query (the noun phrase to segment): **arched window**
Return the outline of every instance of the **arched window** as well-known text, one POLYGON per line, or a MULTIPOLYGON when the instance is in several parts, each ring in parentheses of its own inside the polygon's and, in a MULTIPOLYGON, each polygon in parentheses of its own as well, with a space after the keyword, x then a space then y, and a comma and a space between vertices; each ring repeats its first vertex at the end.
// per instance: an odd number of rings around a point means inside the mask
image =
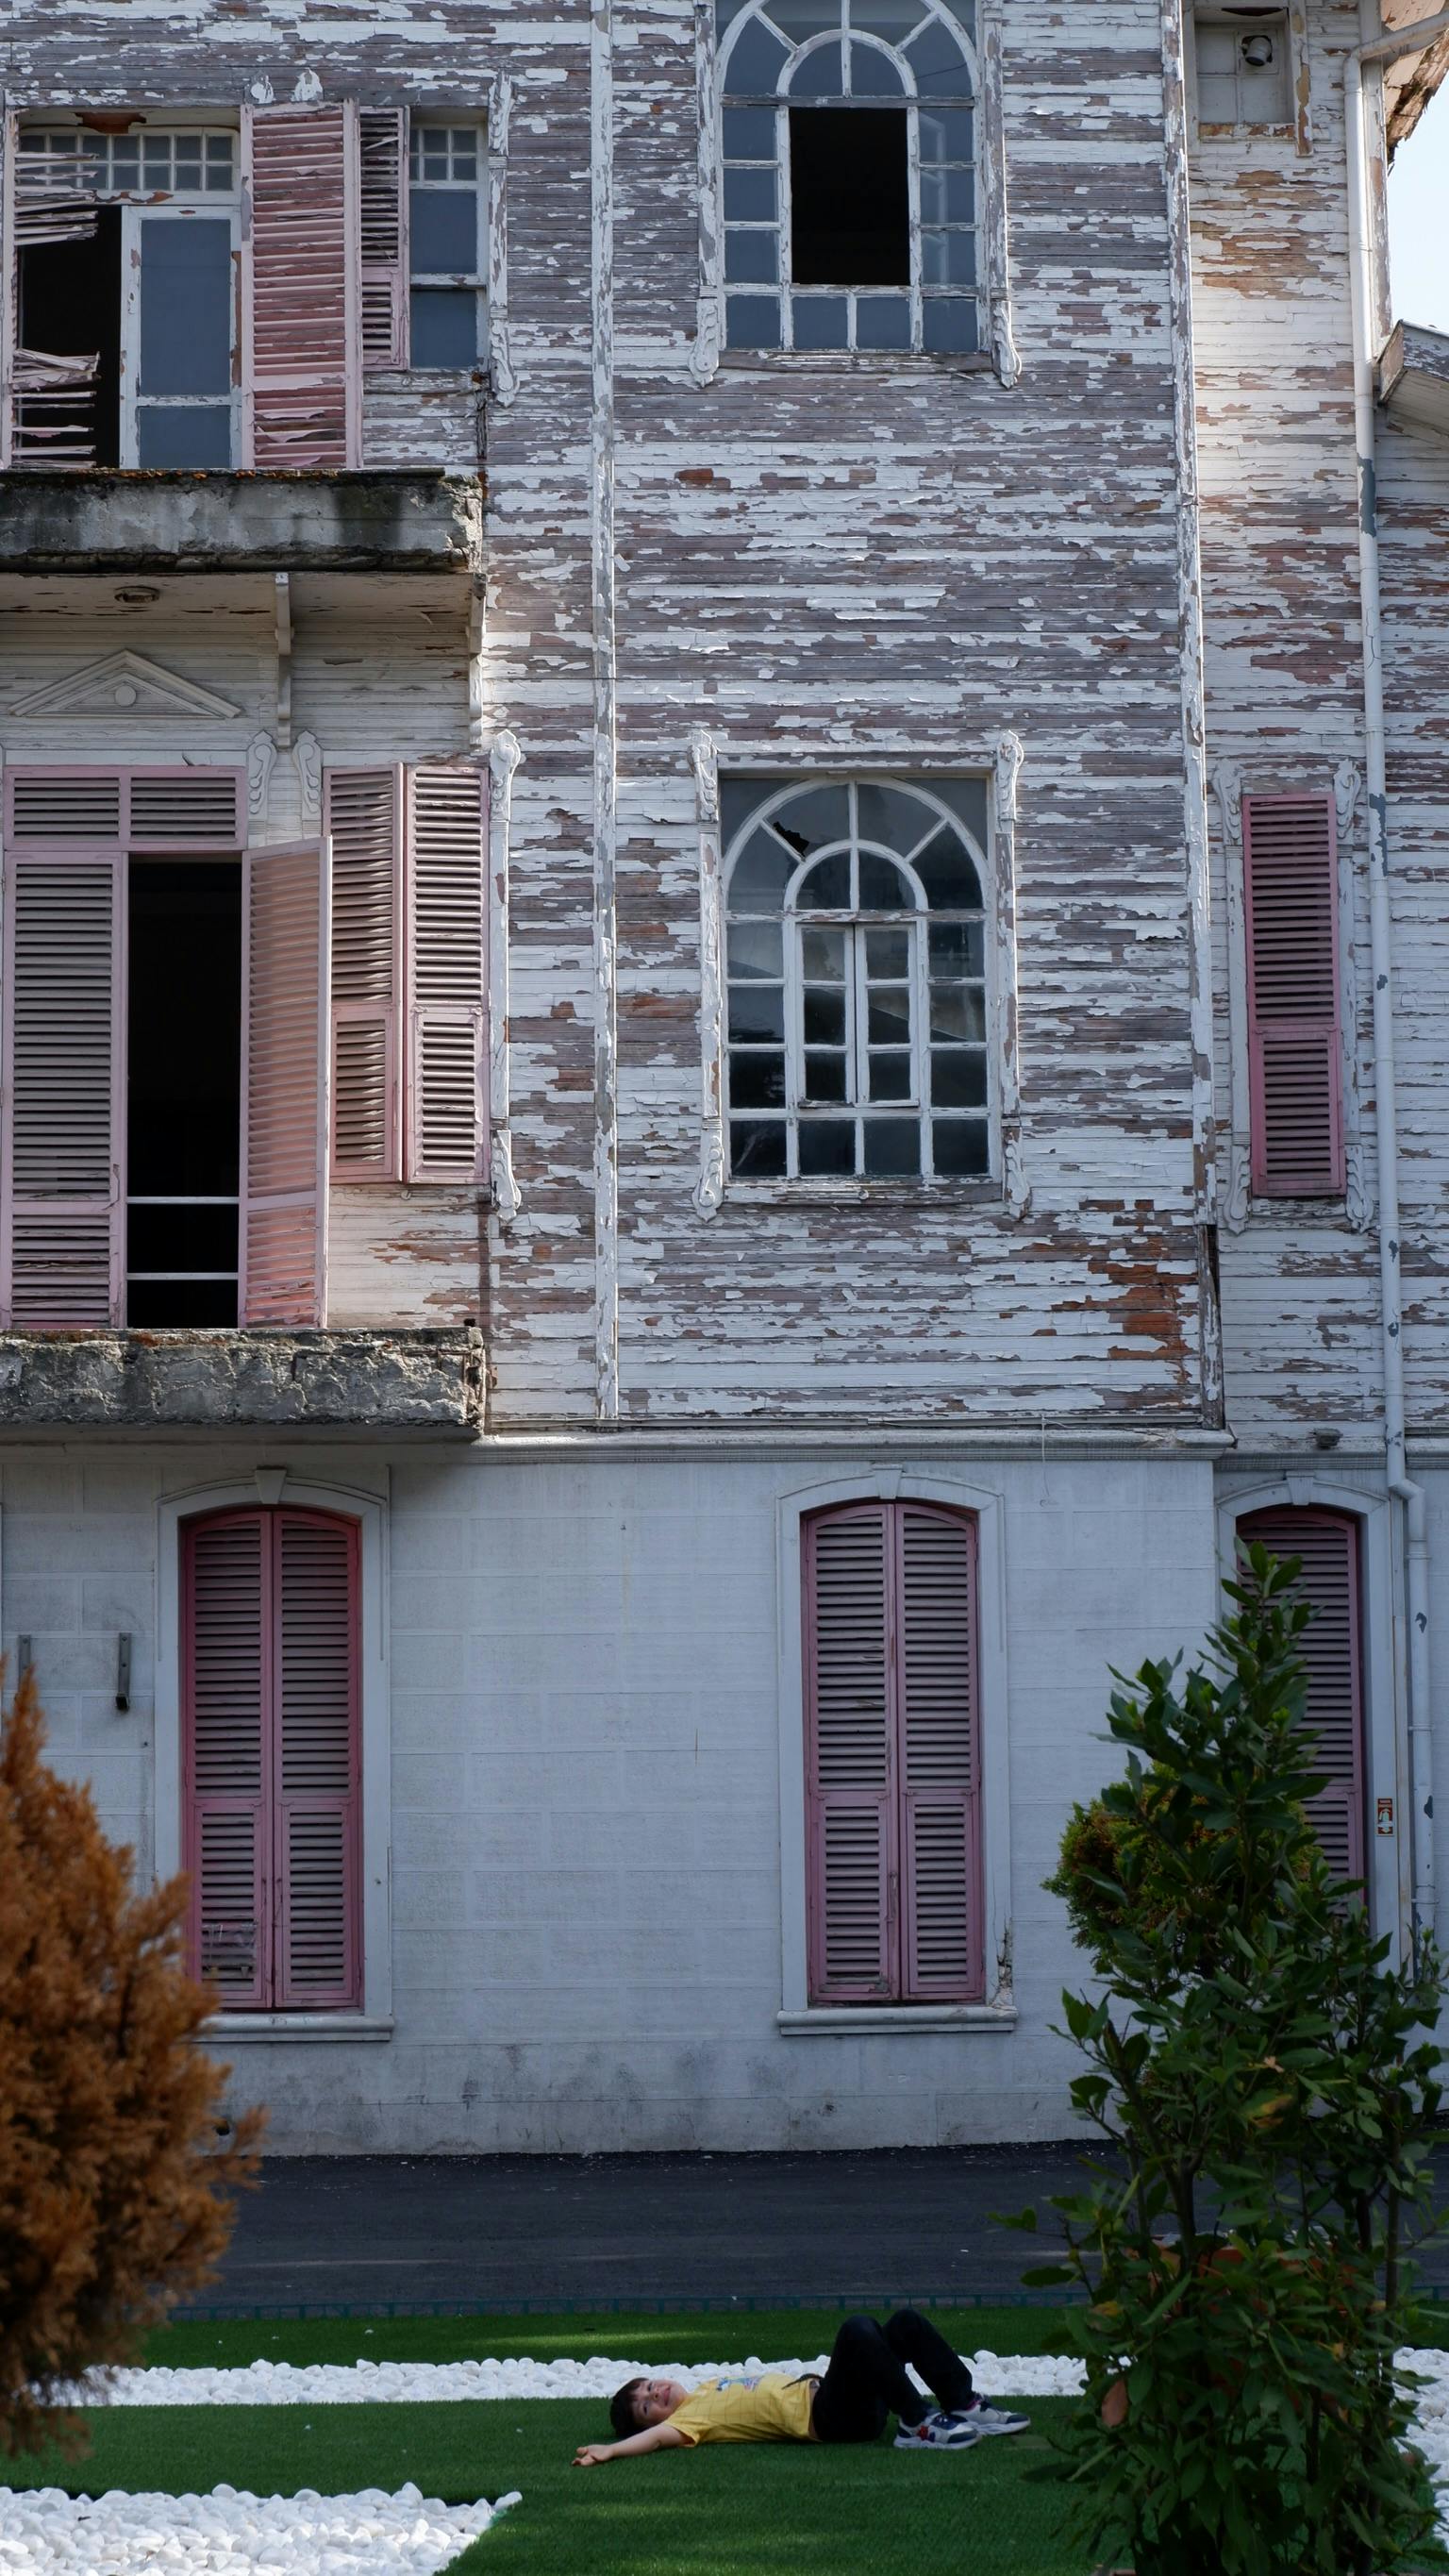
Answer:
POLYGON ((981 345, 973 0, 949 9, 936 0, 727 0, 718 0, 725 233, 726 343, 733 348, 974 353, 981 345))
POLYGON ((1298 1558, 1302 1563, 1296 1589, 1315 1612, 1298 1645, 1307 1670, 1305 1713, 1314 1769, 1324 1776, 1325 1784, 1308 1809, 1330 1868, 1340 1877, 1358 1879, 1365 1873, 1365 1763, 1361 1610, 1360 1523, 1355 1515, 1316 1507, 1280 1507, 1247 1514, 1236 1523, 1240 1550, 1258 1542, 1279 1559, 1298 1558))
POLYGON ((728 1100, 731 1169, 737 1178, 938 1178, 986 1176, 991 1168, 991 1091, 986 953, 984 782, 824 781, 782 787, 738 779, 722 781, 729 1007, 728 1100))
POLYGON ((184 1863, 192 1878, 188 1950, 193 1971, 215 1982, 223 2010, 356 2010, 362 1999, 361 1885, 360 1534, 356 1521, 312 1510, 265 1506, 211 1513, 183 1523, 181 1612, 184 1863))

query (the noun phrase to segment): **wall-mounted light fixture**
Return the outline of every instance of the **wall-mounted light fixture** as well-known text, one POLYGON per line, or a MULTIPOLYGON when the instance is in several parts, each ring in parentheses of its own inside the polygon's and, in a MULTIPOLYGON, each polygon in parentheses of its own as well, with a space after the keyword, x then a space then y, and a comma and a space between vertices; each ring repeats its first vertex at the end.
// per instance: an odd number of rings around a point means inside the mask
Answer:
POLYGON ((118 1635, 118 1644, 115 1706, 119 1713, 129 1712, 130 1702, 132 1653, 132 1637, 130 1633, 123 1632, 118 1635))
POLYGON ((1241 41, 1241 52, 1244 63, 1253 69, 1270 68, 1275 60, 1275 44, 1272 35, 1261 32, 1244 36, 1241 41))

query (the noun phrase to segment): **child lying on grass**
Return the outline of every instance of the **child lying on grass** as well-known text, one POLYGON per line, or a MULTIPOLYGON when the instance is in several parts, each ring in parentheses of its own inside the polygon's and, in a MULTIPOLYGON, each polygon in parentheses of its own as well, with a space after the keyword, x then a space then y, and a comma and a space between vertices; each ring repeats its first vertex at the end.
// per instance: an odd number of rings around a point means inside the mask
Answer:
POLYGON ((893 2413, 899 2422, 894 2447, 964 2449, 986 2436, 1025 2431, 1029 2418, 985 2403, 975 2396, 969 2368, 926 2318, 909 2309, 892 2314, 882 2325, 865 2315, 851 2317, 840 2327, 825 2374, 791 2379, 782 2373, 716 2379, 691 2392, 672 2380, 635 2377, 618 2390, 609 2404, 616 2441, 583 2445, 574 2464, 586 2467, 663 2448, 724 2441, 815 2441, 828 2444, 874 2442, 893 2413), (906 2365, 913 2364, 938 2400, 934 2411, 910 2377, 906 2365))

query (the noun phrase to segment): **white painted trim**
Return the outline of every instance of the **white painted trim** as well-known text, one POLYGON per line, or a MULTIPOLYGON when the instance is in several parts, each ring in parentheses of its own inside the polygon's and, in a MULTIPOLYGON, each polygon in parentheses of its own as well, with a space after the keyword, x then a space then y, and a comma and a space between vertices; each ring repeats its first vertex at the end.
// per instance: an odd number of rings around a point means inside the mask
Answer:
POLYGON ((489 1104, 493 1206, 504 1229, 518 1216, 521 1206, 514 1173, 510 1116, 510 949, 511 927, 510 854, 512 783, 515 770, 525 757, 515 734, 505 729, 496 734, 488 756, 490 772, 488 954, 490 1057, 489 1104))
POLYGON ((595 1414, 601 1426, 615 1423, 620 1415, 617 968, 617 753, 614 345, 614 99, 612 0, 590 0, 591 202, 591 278, 592 298, 590 448, 593 687, 592 762, 594 844, 592 946, 594 1041, 594 1152, 595 1414))
POLYGON ((984 246, 984 283, 987 300, 989 349, 998 379, 1005 388, 1015 387, 1022 372, 1012 292, 1006 150, 1003 0, 981 0, 980 86, 976 216, 978 242, 984 246))
POLYGON ((239 198, 124 202, 121 207, 121 274, 119 455, 122 468, 138 467, 141 336, 141 296, 145 286, 140 237, 141 224, 154 221, 228 221, 231 243, 228 283, 230 330, 231 388, 225 399, 200 396, 162 398, 146 408, 198 407, 226 412, 229 426, 229 466, 236 467, 241 455, 242 370, 238 338, 239 300, 233 285, 240 253, 241 219, 239 198))
POLYGON ((786 2037, 880 2035, 906 2037, 938 2034, 944 2032, 984 2036, 1009 2033, 1016 2028, 1019 2016, 1014 2004, 835 2008, 815 2007, 797 2012, 784 2010, 776 2015, 776 2027, 786 2037))
POLYGON ((714 735, 705 726, 696 726, 690 734, 690 754, 696 789, 700 916, 701 1113, 699 1174, 691 1197, 697 1213, 707 1220, 717 1212, 725 1191, 725 1158, 723 1107, 725 1042, 724 1011, 722 866, 718 749, 714 735))
MULTIPOLYGON (((975 1514, 978 1523, 978 1560, 984 1949, 989 2001, 974 2011, 1015 2018, 1012 1985, 1010 1734, 1006 1637, 1005 1510, 999 1493, 916 1468, 871 1467, 786 1493, 777 1500, 778 1705, 782 1969, 782 2014, 793 2018, 813 2013, 808 1990, 805 1746, 802 1633, 802 1522, 807 1515, 836 1504, 869 1500, 933 1502, 975 1514)), ((849 2013, 848 2027, 865 2027, 859 2016, 849 2013)))
POLYGON ((1002 734, 996 747, 989 875, 995 962, 987 997, 992 1082, 996 1104, 995 1152, 1006 1204, 1018 1219, 1030 1211, 1031 1193, 1025 1170, 1019 1032, 1015 841, 1019 810, 1019 782, 1026 755, 1020 736, 1011 730, 1002 734))
POLYGON ((1411 1917, 1411 1784, 1407 1708, 1399 1687, 1405 1663, 1397 1633, 1404 1591, 1399 1572, 1398 1515, 1382 1484, 1330 1477, 1304 1464, 1243 1484, 1220 1480, 1216 1519, 1219 1580, 1232 1580, 1235 1566, 1235 1533, 1238 1520, 1263 1509, 1317 1507, 1352 1515, 1360 1523, 1362 1552, 1366 1871, 1372 1920, 1377 1930, 1394 1938, 1396 1962, 1408 1953, 1411 1917), (1373 1831, 1378 1798, 1393 1797, 1396 1831, 1391 1841, 1373 1831))
POLYGON ((396 2026, 393 2017, 346 2013, 233 2014, 219 2013, 206 2024, 199 2035, 202 2045, 227 2049, 254 2044, 350 2044, 383 2043, 392 2040, 396 2026))
MULTIPOLYGON (((377 1492, 338 1484, 316 1484, 287 1470, 281 1496, 288 1505, 342 1514, 359 1524, 361 1551, 362 1833, 364 2023, 388 2022, 392 2012, 391 1935, 391 1773, 387 1505, 377 1492)), ((182 1821, 180 1523, 202 1512, 251 1507, 271 1498, 275 1469, 263 1469, 249 1477, 179 1491, 160 1500, 157 1511, 153 1837, 155 1877, 163 1883, 182 1869, 182 1821)), ((304 2020, 333 2024, 334 2016, 263 2016, 270 2023, 304 2020)))
POLYGON ((485 141, 487 176, 487 277, 486 324, 488 335, 488 360, 493 398, 501 408, 510 407, 520 385, 513 359, 509 319, 508 216, 508 142, 515 83, 510 75, 498 74, 490 84, 485 141))
POLYGON ((690 358, 690 373, 701 387, 711 382, 719 367, 723 340, 724 310, 723 273, 723 230, 721 196, 722 145, 715 36, 715 0, 695 0, 694 16, 697 128, 697 182, 699 198, 699 281, 695 340, 690 358))
POLYGON ((16 278, 18 254, 15 236, 15 168, 18 150, 18 115, 7 107, 0 123, 0 470, 8 469, 11 463, 13 432, 12 403, 13 356, 16 330, 16 278))

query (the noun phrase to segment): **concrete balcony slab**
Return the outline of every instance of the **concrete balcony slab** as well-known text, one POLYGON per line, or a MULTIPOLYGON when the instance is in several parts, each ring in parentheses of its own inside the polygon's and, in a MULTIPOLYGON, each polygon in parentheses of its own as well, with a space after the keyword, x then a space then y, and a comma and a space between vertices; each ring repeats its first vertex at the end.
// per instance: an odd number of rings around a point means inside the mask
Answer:
POLYGON ((301 572, 349 570, 411 574, 472 574, 481 558, 485 490, 481 476, 411 468, 368 471, 279 473, 135 471, 19 472, 0 477, 0 560, 10 573, 152 574, 271 570, 301 572))
POLYGON ((112 1433, 262 1428, 339 1433, 473 1437, 482 1429, 485 1400, 484 1347, 475 1326, 449 1329, 59 1332, 0 1334, 0 1437, 83 1430, 112 1433))

